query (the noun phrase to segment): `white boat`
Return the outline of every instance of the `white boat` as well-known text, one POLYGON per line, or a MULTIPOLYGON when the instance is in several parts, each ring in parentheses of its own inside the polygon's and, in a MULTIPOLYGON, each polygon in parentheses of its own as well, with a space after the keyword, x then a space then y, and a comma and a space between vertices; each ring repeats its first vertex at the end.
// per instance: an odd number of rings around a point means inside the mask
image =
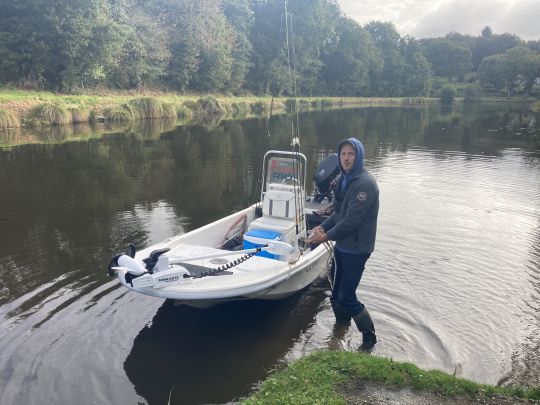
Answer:
MULTIPOLYGON (((172 237, 138 252, 131 244, 126 253, 114 257, 108 268, 109 275, 116 276, 123 286, 138 293, 177 301, 194 307, 203 308, 232 300, 253 299, 275 300, 284 298, 305 288, 330 267, 333 246, 329 243, 311 246, 307 243, 308 230, 321 222, 322 217, 313 212, 327 208, 332 196, 320 193, 314 198, 306 198, 306 157, 298 152, 270 151, 264 155, 261 202, 187 233, 172 237)), ((323 168, 317 170, 324 180, 317 189, 327 188, 330 179, 337 174, 337 158, 334 154, 322 162, 323 168)))

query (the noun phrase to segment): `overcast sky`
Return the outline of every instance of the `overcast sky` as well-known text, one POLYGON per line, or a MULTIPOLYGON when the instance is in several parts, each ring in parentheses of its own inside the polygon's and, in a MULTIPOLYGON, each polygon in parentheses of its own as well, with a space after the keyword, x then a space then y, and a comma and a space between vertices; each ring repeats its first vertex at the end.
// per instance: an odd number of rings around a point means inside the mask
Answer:
POLYGON ((507 32, 515 34, 525 40, 540 40, 540 0, 337 0, 343 12, 363 25, 373 20, 386 21, 392 22, 401 36, 411 35, 417 38, 443 36, 450 32, 456 32, 478 36, 485 26, 490 26, 494 34, 499 34, 507 32))

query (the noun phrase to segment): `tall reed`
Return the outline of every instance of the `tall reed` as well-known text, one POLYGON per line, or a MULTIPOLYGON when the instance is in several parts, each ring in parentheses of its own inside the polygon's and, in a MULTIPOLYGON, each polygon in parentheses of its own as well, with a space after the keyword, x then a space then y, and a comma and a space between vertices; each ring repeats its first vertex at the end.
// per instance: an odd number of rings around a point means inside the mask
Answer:
POLYGON ((18 119, 14 114, 9 111, 1 109, 0 110, 0 130, 2 129, 15 128, 20 127, 20 123, 18 119))
POLYGON ((125 108, 120 107, 116 106, 117 107, 110 107, 105 109, 103 113, 106 121, 113 123, 121 123, 129 121, 133 119, 133 115, 131 111, 125 108))
POLYGON ((145 97, 147 98, 134 99, 129 101, 128 104, 132 109, 134 118, 144 119, 149 118, 149 119, 162 118, 165 116, 162 104, 158 99, 151 97, 145 97))
POLYGON ((162 105, 162 109, 163 115, 162 113, 162 118, 176 118, 177 116, 177 112, 176 107, 173 103, 163 103, 162 105))
POLYGON ((72 123, 72 114, 64 107, 57 104, 42 104, 34 107, 29 111, 25 119, 27 124, 31 126, 46 125, 64 125, 72 123))
POLYGON ((80 108, 71 108, 69 110, 71 114, 73 123, 82 123, 89 122, 90 120, 90 112, 87 110, 80 108))

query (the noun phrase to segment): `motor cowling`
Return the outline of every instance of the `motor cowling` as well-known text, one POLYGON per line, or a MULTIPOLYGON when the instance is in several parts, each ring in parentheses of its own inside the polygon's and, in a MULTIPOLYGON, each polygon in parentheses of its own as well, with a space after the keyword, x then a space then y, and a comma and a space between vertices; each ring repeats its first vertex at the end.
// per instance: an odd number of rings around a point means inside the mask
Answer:
POLYGON ((313 179, 316 186, 316 190, 314 198, 315 201, 320 203, 326 196, 330 202, 333 197, 333 185, 340 172, 338 162, 338 156, 334 153, 322 160, 318 165, 313 179))

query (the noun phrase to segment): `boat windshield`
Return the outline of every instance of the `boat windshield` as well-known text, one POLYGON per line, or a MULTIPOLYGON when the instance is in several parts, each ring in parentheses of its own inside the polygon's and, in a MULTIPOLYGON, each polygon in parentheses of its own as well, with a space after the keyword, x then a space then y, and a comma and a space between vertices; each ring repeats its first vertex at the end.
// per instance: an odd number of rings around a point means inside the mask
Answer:
POLYGON ((293 185, 295 182, 298 186, 302 184, 302 179, 297 179, 303 172, 302 163, 291 157, 280 157, 274 156, 269 159, 266 179, 266 183, 293 185))

